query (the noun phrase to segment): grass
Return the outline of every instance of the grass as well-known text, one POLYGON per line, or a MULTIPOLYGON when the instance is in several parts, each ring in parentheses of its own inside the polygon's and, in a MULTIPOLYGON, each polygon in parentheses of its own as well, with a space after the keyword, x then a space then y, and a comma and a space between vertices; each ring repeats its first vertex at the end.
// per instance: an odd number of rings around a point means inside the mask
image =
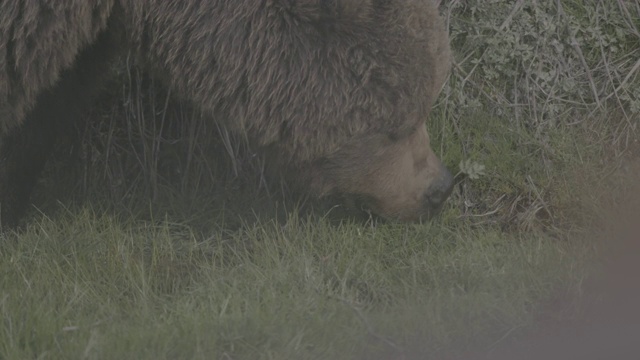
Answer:
POLYGON ((541 315, 569 320, 581 314, 586 282, 601 251, 590 234, 602 223, 602 207, 618 208, 638 178, 637 164, 639 104, 638 68, 640 3, 636 0, 598 1, 588 6, 572 0, 553 2, 451 1, 444 7, 456 56, 453 72, 428 124, 434 150, 457 175, 454 193, 438 218, 427 224, 400 225, 345 215, 346 210, 329 203, 290 200, 287 189, 265 185, 260 154, 181 103, 130 69, 90 115, 79 141, 66 139, 46 171, 33 198, 35 206, 21 232, 0 234, 0 358, 279 359, 455 359, 468 352, 486 353, 538 330, 541 315), (549 315, 546 308, 558 298, 567 300, 549 315))
POLYGON ((164 221, 121 223, 108 216, 86 210, 51 220, 43 217, 19 235, 7 235, 0 255, 2 296, 0 312, 3 322, 0 351, 4 358, 232 358, 236 359, 375 358, 380 355, 433 356, 460 348, 492 343, 530 323, 538 303, 559 288, 572 285, 584 276, 582 264, 589 256, 588 245, 564 242, 539 234, 506 234, 496 230, 476 229, 465 224, 389 225, 364 227, 353 223, 333 224, 321 219, 299 219, 294 212, 284 224, 273 222, 257 223, 232 232, 221 229, 203 238, 193 233, 189 227, 164 221))

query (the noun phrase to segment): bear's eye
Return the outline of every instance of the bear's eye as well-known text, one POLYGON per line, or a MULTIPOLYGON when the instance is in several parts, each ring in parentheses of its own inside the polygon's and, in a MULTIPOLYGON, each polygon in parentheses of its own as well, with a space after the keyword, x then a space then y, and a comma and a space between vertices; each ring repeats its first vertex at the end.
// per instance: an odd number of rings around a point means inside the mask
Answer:
POLYGON ((401 135, 400 137, 398 133, 394 132, 395 133, 391 133, 387 134, 387 138, 392 142, 396 142, 402 139, 401 135))

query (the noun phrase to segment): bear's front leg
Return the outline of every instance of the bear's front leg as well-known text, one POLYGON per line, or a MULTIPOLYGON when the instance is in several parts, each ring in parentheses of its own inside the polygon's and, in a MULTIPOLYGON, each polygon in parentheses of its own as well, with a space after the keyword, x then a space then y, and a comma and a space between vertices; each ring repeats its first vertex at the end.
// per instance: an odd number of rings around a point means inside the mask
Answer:
POLYGON ((52 150, 57 133, 53 122, 45 120, 42 113, 46 111, 40 107, 35 109, 22 125, 9 131, 0 141, 0 229, 16 228, 20 219, 24 214, 28 204, 30 195, 43 168, 49 154, 52 150))
POLYGON ((101 84, 112 72, 111 65, 120 52, 120 34, 117 28, 115 32, 105 31, 98 36, 95 42, 87 47, 77 56, 72 68, 66 70, 61 74, 60 79, 51 89, 40 93, 35 106, 19 126, 11 129, 0 138, 0 228, 15 228, 26 211, 30 195, 34 187, 59 134, 70 129, 73 124, 80 119, 100 92, 101 84))

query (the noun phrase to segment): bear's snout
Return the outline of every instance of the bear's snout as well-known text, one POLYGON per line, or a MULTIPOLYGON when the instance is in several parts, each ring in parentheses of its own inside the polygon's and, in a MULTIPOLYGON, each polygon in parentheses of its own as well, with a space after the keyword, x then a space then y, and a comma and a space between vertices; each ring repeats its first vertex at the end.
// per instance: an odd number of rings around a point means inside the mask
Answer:
POLYGON ((445 166, 441 166, 441 170, 438 178, 433 181, 426 191, 423 200, 423 206, 425 207, 426 213, 432 214, 438 211, 451 193, 453 188, 453 176, 445 166))

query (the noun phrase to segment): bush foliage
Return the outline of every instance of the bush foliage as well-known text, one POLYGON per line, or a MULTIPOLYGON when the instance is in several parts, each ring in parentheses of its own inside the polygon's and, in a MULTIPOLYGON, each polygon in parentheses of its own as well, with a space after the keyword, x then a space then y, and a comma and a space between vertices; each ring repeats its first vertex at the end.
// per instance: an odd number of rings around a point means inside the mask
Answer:
POLYGON ((452 45, 457 54, 453 74, 448 90, 456 103, 473 107, 490 105, 502 110, 510 108, 517 119, 526 125, 546 128, 554 126, 559 119, 603 111, 619 110, 627 119, 637 118, 640 111, 640 20, 640 2, 632 0, 606 0, 583 2, 566 0, 556 1, 496 1, 470 0, 466 1, 453 1, 443 6, 448 16, 452 45))

